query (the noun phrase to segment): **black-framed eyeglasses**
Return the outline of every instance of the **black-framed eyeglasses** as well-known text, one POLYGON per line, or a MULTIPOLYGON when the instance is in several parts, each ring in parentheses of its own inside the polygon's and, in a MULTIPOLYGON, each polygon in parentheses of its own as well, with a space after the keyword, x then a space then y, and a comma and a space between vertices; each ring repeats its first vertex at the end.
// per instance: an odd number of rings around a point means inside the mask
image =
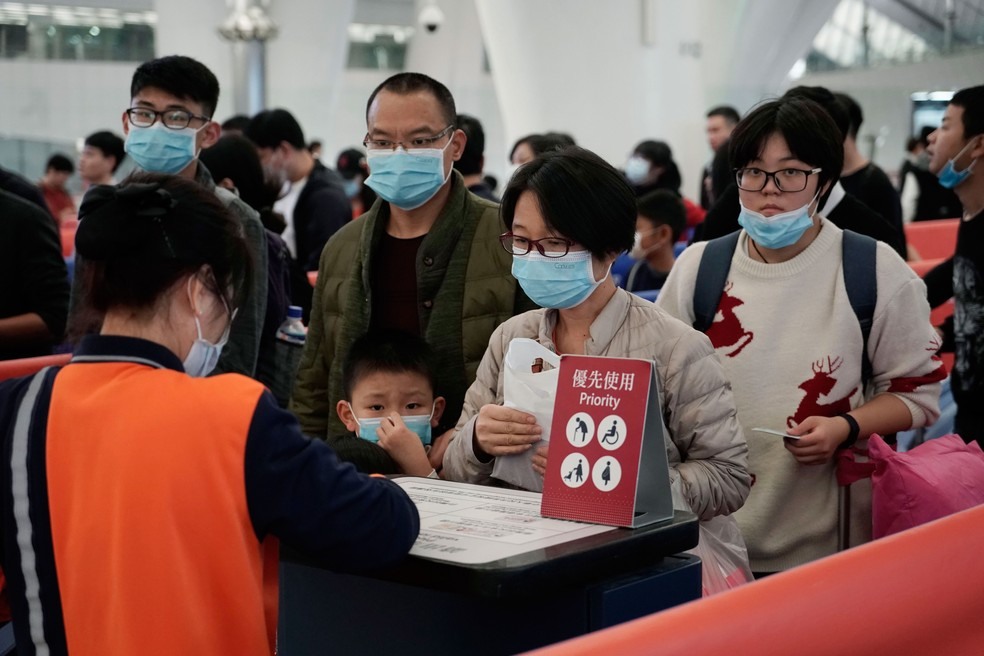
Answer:
POLYGON ((810 175, 818 173, 822 170, 820 167, 807 170, 788 168, 777 171, 767 171, 754 167, 735 168, 736 181, 739 188, 745 191, 762 191, 771 177, 778 190, 785 192, 797 192, 805 189, 810 175))
POLYGON ((534 240, 517 236, 509 231, 499 236, 499 241, 503 248, 512 255, 523 256, 529 254, 534 247, 542 256, 550 258, 559 258, 565 256, 576 242, 565 238, 550 237, 534 240))
POLYGON ((149 108, 141 107, 133 107, 126 110, 129 122, 133 126, 142 128, 151 127, 159 118, 165 127, 176 130, 188 127, 192 120, 198 119, 204 122, 211 121, 210 117, 197 115, 187 111, 178 109, 172 109, 159 112, 149 108))
POLYGON ((443 138, 450 132, 454 130, 455 126, 451 124, 437 134, 431 137, 417 137, 406 142, 381 139, 371 139, 367 133, 363 141, 364 147, 370 151, 395 151, 397 147, 401 147, 407 151, 430 148, 434 144, 443 138))

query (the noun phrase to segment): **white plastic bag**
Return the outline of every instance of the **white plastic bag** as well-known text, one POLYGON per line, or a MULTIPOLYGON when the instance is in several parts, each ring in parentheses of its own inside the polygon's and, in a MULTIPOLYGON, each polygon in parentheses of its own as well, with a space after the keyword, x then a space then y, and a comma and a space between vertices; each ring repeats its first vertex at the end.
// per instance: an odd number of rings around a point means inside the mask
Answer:
MULTIPOLYGON (((534 340, 527 338, 515 338, 509 343, 503 364, 504 406, 521 410, 533 414, 542 430, 541 436, 543 441, 549 441, 559 371, 560 357, 534 340), (543 370, 539 373, 533 373, 532 368, 537 359, 542 360, 543 370)), ((533 471, 531 461, 539 444, 520 454, 496 457, 492 476, 521 488, 537 492, 542 491, 543 479, 533 471)))
MULTIPOLYGON (((699 542, 697 547, 686 552, 699 557, 702 562, 702 582, 703 596, 708 596, 734 588, 753 580, 745 542, 733 515, 718 515, 709 520, 699 521, 699 542)), ((674 509, 693 512, 682 491, 682 481, 678 473, 671 469, 671 493, 674 509)))
POLYGON ((753 580, 745 544, 736 521, 732 515, 716 516, 709 520, 699 522, 699 545, 688 552, 701 558, 702 563, 702 580, 703 596, 710 596, 739 586, 753 580))

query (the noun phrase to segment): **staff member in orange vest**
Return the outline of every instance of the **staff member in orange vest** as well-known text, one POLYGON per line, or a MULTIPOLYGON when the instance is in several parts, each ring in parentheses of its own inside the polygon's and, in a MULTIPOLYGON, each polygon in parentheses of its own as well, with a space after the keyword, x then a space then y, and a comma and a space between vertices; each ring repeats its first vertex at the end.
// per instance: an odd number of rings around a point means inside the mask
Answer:
POLYGON ((3 570, 7 575, 18 654, 271 654, 276 627, 276 591, 265 574, 276 571, 276 538, 343 568, 390 565, 405 555, 419 532, 419 514, 405 493, 391 482, 359 475, 351 465, 340 464, 325 443, 305 439, 292 415, 280 409, 264 386, 237 373, 207 378, 227 338, 237 302, 250 279, 249 252, 238 225, 212 193, 178 177, 143 174, 121 187, 91 189, 82 206, 76 248, 93 265, 86 270, 87 297, 106 317, 100 334, 84 338, 68 366, 0 384, 0 508, 3 570))

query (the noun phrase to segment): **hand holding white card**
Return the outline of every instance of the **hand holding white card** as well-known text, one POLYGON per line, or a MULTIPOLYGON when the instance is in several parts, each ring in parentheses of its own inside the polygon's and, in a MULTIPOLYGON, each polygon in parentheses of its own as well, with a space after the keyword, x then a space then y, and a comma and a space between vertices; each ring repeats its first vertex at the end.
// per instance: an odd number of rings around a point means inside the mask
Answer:
POLYGON ((783 432, 765 428, 753 428, 750 430, 757 432, 769 434, 781 437, 790 439, 799 440, 800 436, 791 435, 783 432))

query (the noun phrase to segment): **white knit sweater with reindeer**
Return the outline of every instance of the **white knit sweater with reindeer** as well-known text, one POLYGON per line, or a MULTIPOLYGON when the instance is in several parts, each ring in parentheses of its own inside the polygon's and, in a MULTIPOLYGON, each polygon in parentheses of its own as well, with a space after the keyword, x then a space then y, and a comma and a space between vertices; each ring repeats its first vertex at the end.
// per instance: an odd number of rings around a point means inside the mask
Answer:
MULTIPOLYGON (((837 551, 838 498, 834 462, 817 466, 801 466, 784 447, 782 438, 750 430, 759 427, 782 431, 810 416, 835 416, 865 403, 861 382, 862 333, 845 291, 842 267, 842 230, 822 219, 822 230, 808 248, 788 262, 767 265, 749 258, 747 234, 741 234, 715 320, 707 332, 732 382, 740 421, 750 448, 749 466, 754 480, 749 498, 736 516, 747 543, 753 571, 781 571, 837 551)), ((878 296, 868 347, 873 373, 868 396, 889 392, 902 400, 911 412, 913 428, 933 423, 938 416, 939 382, 946 376, 942 363, 933 356, 939 343, 930 322, 925 286, 897 254, 881 242, 876 251, 878 296)), ((695 278, 705 244, 697 243, 681 254, 660 294, 657 305, 692 325, 695 278)), ((853 490, 852 515, 867 526, 856 525, 855 534, 870 535, 870 495, 853 490)))

